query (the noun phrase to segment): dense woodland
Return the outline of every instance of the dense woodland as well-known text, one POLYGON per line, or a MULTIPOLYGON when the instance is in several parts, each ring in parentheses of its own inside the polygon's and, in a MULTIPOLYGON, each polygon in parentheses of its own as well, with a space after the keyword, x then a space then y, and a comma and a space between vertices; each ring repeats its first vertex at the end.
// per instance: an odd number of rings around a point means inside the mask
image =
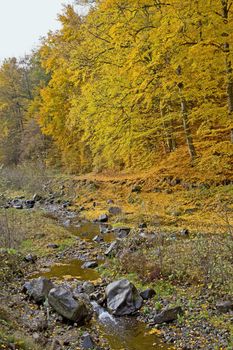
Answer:
POLYGON ((87 16, 80 16, 72 6, 67 6, 59 17, 62 26, 60 30, 44 38, 39 49, 23 59, 9 58, 4 61, 0 69, 0 158, 2 164, 12 165, 27 160, 44 159, 49 163, 76 173, 109 169, 150 168, 164 159, 175 162, 186 156, 189 164, 200 169, 210 168, 215 172, 225 169, 230 171, 233 152, 233 8, 231 0, 99 0, 91 5, 87 16))

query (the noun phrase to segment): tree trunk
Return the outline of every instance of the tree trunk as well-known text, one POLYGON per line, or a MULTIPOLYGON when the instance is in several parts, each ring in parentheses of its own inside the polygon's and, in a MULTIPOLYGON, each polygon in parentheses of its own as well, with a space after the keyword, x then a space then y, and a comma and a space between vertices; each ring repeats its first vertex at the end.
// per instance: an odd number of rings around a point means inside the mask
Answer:
POLYGON ((228 102, 229 117, 230 117, 232 125, 230 132, 230 139, 232 144, 233 142, 233 80, 232 76, 228 78, 227 86, 228 102))
POLYGON ((160 109, 161 116, 163 121, 164 130, 166 139, 166 145, 169 153, 170 153, 176 149, 176 142, 173 135, 173 129, 172 124, 170 120, 168 121, 163 120, 165 119, 166 113, 167 111, 165 107, 164 107, 160 109))
POLYGON ((192 161, 196 158, 196 151, 193 142, 193 140, 190 125, 188 111, 187 102, 184 96, 183 95, 183 84, 181 83, 179 84, 178 85, 180 94, 181 102, 181 113, 182 117, 183 125, 186 141, 188 148, 189 153, 192 161))
MULTIPOLYGON (((231 57, 231 53, 230 46, 229 42, 226 41, 224 44, 224 48, 226 65, 227 85, 226 87, 228 100, 228 110, 231 123, 230 138, 232 144, 233 142, 233 71, 231 57)), ((228 24, 229 11, 230 7, 228 0, 222 0, 222 16, 225 24, 228 24)), ((228 37, 229 33, 224 33, 224 35, 228 37)))

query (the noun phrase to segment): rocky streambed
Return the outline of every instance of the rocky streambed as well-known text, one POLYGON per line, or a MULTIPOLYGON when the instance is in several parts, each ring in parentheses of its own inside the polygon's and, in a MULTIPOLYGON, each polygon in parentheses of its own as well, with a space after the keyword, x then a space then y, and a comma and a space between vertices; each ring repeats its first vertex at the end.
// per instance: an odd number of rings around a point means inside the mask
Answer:
MULTIPOLYGON (((119 256, 130 234, 130 228, 124 226, 112 227, 108 223, 105 215, 100 216, 96 222, 88 222, 80 219, 63 205, 58 206, 47 204, 45 215, 57 219, 57 225, 63 225, 76 239, 72 246, 60 252, 59 245, 55 242, 50 243, 51 254, 38 259, 29 253, 25 258, 25 262, 30 268, 25 280, 24 291, 19 293, 20 287, 10 288, 8 293, 11 295, 10 308, 18 307, 20 311, 18 319, 38 343, 55 350, 64 349, 70 350, 96 348, 117 350, 158 349, 174 349, 166 343, 175 344, 178 349, 228 349, 229 337, 228 331, 219 329, 210 324, 207 318, 199 318, 198 313, 208 302, 211 306, 211 297, 206 293, 196 299, 197 305, 191 306, 185 295, 182 299, 182 307, 172 305, 164 298, 157 297, 160 308, 155 310, 154 291, 150 289, 144 290, 139 290, 126 279, 116 280, 112 278, 102 278, 97 269, 113 263, 108 257, 119 256), (37 299, 37 292, 33 293, 33 282, 37 291, 42 292, 42 297, 37 299), (188 317, 192 322, 184 324, 183 317, 188 317), (162 342, 161 333, 166 342, 162 342), (44 283, 49 286, 44 288, 44 283)), ((142 227, 139 231, 139 236, 149 244, 156 237, 142 227)), ((219 307, 228 308, 222 312, 232 312, 232 302, 224 302, 219 307)), ((217 316, 219 312, 213 309, 213 314, 217 316)), ((187 239, 184 232, 182 239, 187 239)), ((141 264, 140 260, 136 263, 141 264)), ((22 287, 22 278, 20 282, 22 287)))
MULTIPOLYGON (((57 337, 57 349, 74 349, 78 346, 83 349, 100 348, 109 348, 113 350, 166 349, 172 348, 164 343, 162 339, 143 322, 137 319, 139 311, 143 304, 143 300, 154 296, 154 292, 148 291, 140 294, 136 287, 126 279, 111 282, 101 278, 95 267, 105 263, 106 256, 114 249, 116 235, 129 234, 128 228, 120 228, 115 232, 109 229, 109 225, 86 222, 74 224, 75 218, 69 212, 69 218, 63 216, 62 223, 77 236, 77 243, 75 247, 71 247, 62 253, 56 253, 48 259, 47 257, 37 262, 38 271, 33 271, 23 288, 28 296, 30 302, 35 302, 42 311, 45 323, 52 323, 54 318, 60 322, 60 333, 57 337), (64 339, 64 335, 62 330, 64 325, 69 327, 69 332, 74 334, 77 329, 76 340, 72 342, 64 339), (79 333, 80 329, 85 333, 81 337, 79 333)), ((50 216, 56 214, 50 212, 50 216)))

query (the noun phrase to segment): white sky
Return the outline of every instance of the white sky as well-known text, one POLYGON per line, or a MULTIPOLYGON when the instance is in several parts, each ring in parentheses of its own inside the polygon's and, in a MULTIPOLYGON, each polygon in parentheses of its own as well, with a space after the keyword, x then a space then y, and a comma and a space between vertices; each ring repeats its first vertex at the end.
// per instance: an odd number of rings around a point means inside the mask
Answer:
POLYGON ((59 23, 57 20, 57 14, 62 12, 62 4, 72 4, 74 0, 0 0, 0 62, 5 58, 14 56, 18 57, 23 56, 27 53, 30 53, 31 49, 36 48, 39 42, 40 37, 45 36, 49 30, 55 30, 59 28, 59 23))

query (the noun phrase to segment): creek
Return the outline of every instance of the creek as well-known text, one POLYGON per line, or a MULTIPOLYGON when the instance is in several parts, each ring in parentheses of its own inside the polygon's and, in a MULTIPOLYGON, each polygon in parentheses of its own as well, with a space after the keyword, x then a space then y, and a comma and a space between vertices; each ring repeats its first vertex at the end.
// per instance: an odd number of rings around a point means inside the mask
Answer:
MULTIPOLYGON (((96 322, 97 327, 99 330, 100 336, 108 341, 111 350, 168 350, 172 348, 164 343, 158 335, 152 333, 145 323, 139 321, 134 317, 114 317, 105 309, 100 306, 95 302, 92 303, 96 316, 92 322, 96 322)), ((94 269, 82 268, 83 261, 78 259, 74 259, 70 260, 63 260, 59 263, 56 263, 47 270, 34 277, 43 276, 49 278, 56 278, 60 280, 75 279, 85 281, 94 281, 100 278, 99 273, 94 269)), ((78 225, 73 225, 67 226, 67 229, 82 240, 91 241, 99 233, 99 225, 88 222, 78 225)), ((104 236, 105 242, 111 242, 114 238, 113 234, 107 232, 104 236)))

